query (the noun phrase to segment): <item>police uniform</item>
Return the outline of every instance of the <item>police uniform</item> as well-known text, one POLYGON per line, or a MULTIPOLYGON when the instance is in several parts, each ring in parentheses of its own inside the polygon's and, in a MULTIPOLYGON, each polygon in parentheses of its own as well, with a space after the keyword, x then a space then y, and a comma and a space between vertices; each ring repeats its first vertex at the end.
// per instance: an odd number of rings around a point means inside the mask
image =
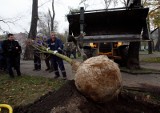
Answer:
MULTIPOLYGON (((40 51, 36 49, 34 49, 34 70, 38 70, 37 71, 41 70, 41 64, 40 51)), ((37 37, 34 43, 36 44, 40 44, 41 45, 42 44, 41 39, 40 41, 37 37)))
POLYGON ((41 63, 40 52, 39 51, 35 49, 34 52, 34 70, 41 70, 41 63))
MULTIPOLYGON (((44 70, 48 71, 53 69, 52 68, 50 64, 50 54, 48 53, 44 53, 45 59, 45 63, 47 68, 44 70)), ((48 47, 47 40, 48 40, 47 36, 43 36, 43 46, 48 47)))
MULTIPOLYGON (((65 68, 63 62, 64 61, 60 58, 54 55, 51 55, 51 65, 53 65, 56 77, 55 75, 55 79, 56 78, 60 76, 58 69, 58 67, 59 67, 61 71, 64 78, 66 78, 66 73, 65 68)), ((48 45, 49 48, 54 51, 56 50, 60 53, 62 53, 63 45, 62 41, 58 38, 55 38, 55 41, 53 41, 50 39, 47 41, 48 45)))
POLYGON ((18 76, 22 75, 21 74, 20 69, 20 59, 21 47, 18 42, 14 40, 10 41, 11 40, 5 40, 2 45, 2 48, 5 56, 7 60, 7 67, 10 77, 12 77, 13 79, 14 75, 12 68, 13 68, 13 66, 16 71, 18 76))

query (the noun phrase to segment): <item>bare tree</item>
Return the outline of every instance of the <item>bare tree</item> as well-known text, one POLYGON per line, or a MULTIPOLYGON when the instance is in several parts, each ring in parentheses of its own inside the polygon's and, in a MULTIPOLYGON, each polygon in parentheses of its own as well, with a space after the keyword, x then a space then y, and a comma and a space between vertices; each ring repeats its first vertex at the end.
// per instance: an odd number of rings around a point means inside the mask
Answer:
MULTIPOLYGON (((108 9, 112 2, 114 5, 117 5, 117 0, 104 0, 106 10, 107 9, 108 9)), ((86 2, 87 1, 89 0, 81 0, 80 3, 81 4, 86 2)), ((86 5, 85 3, 84 5, 86 5)), ((87 6, 88 8, 88 5, 87 6)))
MULTIPOLYGON (((38 15, 38 0, 33 0, 32 7, 32 12, 31 23, 30 30, 28 35, 28 39, 34 39, 36 37, 37 33, 37 29, 38 15)), ((24 59, 28 60, 29 59, 33 59, 33 55, 32 52, 33 54, 33 49, 30 45, 26 45, 26 49, 24 55, 24 59)))
MULTIPOLYGON (((49 12, 47 13, 45 13, 39 12, 39 16, 38 27, 38 33, 42 33, 44 35, 49 36, 51 29, 51 20, 49 12)), ((56 31, 57 31, 58 23, 57 21, 52 22, 54 23, 53 30, 56 31)))
POLYGON ((127 7, 127 1, 129 0, 120 0, 121 3, 126 7, 127 7))
POLYGON ((48 13, 45 13, 39 12, 39 16, 38 27, 37 25, 38 29, 38 34, 39 32, 45 35, 49 35, 50 31, 50 21, 51 23, 50 17, 48 13))
POLYGON ((51 31, 54 31, 54 25, 55 13, 54 4, 54 0, 52 0, 52 15, 50 10, 49 9, 49 13, 51 20, 51 31))
MULTIPOLYGON (((20 17, 6 18, 0 17, 0 23, 3 23, 7 25, 9 29, 10 30, 11 30, 10 26, 11 24, 14 25, 16 25, 14 24, 22 18, 20 17)), ((5 28, 4 30, 2 26, 0 26, 0 30, 4 32, 9 32, 5 30, 5 28)))
POLYGON ((36 36, 37 32, 37 28, 38 16, 38 0, 33 0, 32 7, 32 11, 31 24, 29 33, 28 38, 34 39, 36 36))
POLYGON ((111 3, 113 2, 115 6, 117 4, 117 0, 104 0, 106 9, 108 9, 111 3))
MULTIPOLYGON (((49 33, 49 35, 51 30, 50 25, 51 21, 50 14, 47 20, 47 25, 49 33)), ((48 15, 50 11, 48 8, 48 15)))

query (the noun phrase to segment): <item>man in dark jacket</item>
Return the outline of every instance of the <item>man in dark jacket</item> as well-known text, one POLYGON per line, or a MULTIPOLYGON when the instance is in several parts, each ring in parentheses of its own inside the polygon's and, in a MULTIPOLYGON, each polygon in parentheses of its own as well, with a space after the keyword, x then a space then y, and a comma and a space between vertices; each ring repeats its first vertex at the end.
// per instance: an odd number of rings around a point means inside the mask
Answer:
MULTIPOLYGON (((60 58, 54 55, 51 55, 51 65, 53 65, 55 73, 56 76, 53 78, 57 78, 61 75, 59 74, 58 67, 59 67, 62 73, 63 77, 63 79, 66 79, 66 73, 65 68, 63 62, 64 61, 60 58)), ((56 50, 60 53, 62 53, 63 45, 62 41, 58 38, 56 37, 54 32, 51 32, 50 37, 51 38, 47 41, 48 45, 49 48, 54 51, 56 50)))
POLYGON ((9 74, 11 78, 14 78, 14 74, 12 68, 13 68, 13 66, 16 71, 18 76, 21 76, 20 67, 19 57, 21 52, 21 47, 18 42, 14 40, 14 35, 12 34, 8 34, 8 39, 3 41, 2 48, 5 56, 7 60, 7 67, 9 74))

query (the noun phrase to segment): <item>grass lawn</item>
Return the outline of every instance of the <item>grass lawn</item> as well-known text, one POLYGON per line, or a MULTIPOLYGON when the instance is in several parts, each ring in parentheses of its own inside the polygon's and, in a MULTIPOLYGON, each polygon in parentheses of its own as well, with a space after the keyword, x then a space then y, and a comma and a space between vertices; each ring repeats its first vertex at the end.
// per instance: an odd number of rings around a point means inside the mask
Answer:
POLYGON ((122 72, 126 72, 132 74, 160 74, 160 70, 150 69, 143 68, 139 69, 131 69, 133 70, 129 69, 128 69, 124 67, 120 67, 120 69, 122 72))
POLYGON ((156 63, 160 63, 160 57, 154 57, 152 58, 146 58, 142 59, 143 62, 156 63))
POLYGON ((0 104, 5 103, 11 105, 12 107, 21 105, 25 105, 31 103, 32 103, 40 97, 46 94, 47 92, 56 90, 61 87, 64 83, 64 81, 62 80, 58 80, 47 78, 42 77, 28 76, 16 77, 13 79, 9 78, 8 75, 4 74, 0 74, 0 104))

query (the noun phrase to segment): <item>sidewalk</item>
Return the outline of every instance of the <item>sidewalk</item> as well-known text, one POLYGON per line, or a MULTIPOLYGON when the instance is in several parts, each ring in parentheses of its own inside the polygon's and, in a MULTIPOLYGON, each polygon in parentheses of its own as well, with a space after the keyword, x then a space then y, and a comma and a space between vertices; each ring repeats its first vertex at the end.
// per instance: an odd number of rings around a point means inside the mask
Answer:
POLYGON ((140 64, 142 68, 152 69, 159 70, 160 70, 160 63, 151 63, 141 62, 140 64))

